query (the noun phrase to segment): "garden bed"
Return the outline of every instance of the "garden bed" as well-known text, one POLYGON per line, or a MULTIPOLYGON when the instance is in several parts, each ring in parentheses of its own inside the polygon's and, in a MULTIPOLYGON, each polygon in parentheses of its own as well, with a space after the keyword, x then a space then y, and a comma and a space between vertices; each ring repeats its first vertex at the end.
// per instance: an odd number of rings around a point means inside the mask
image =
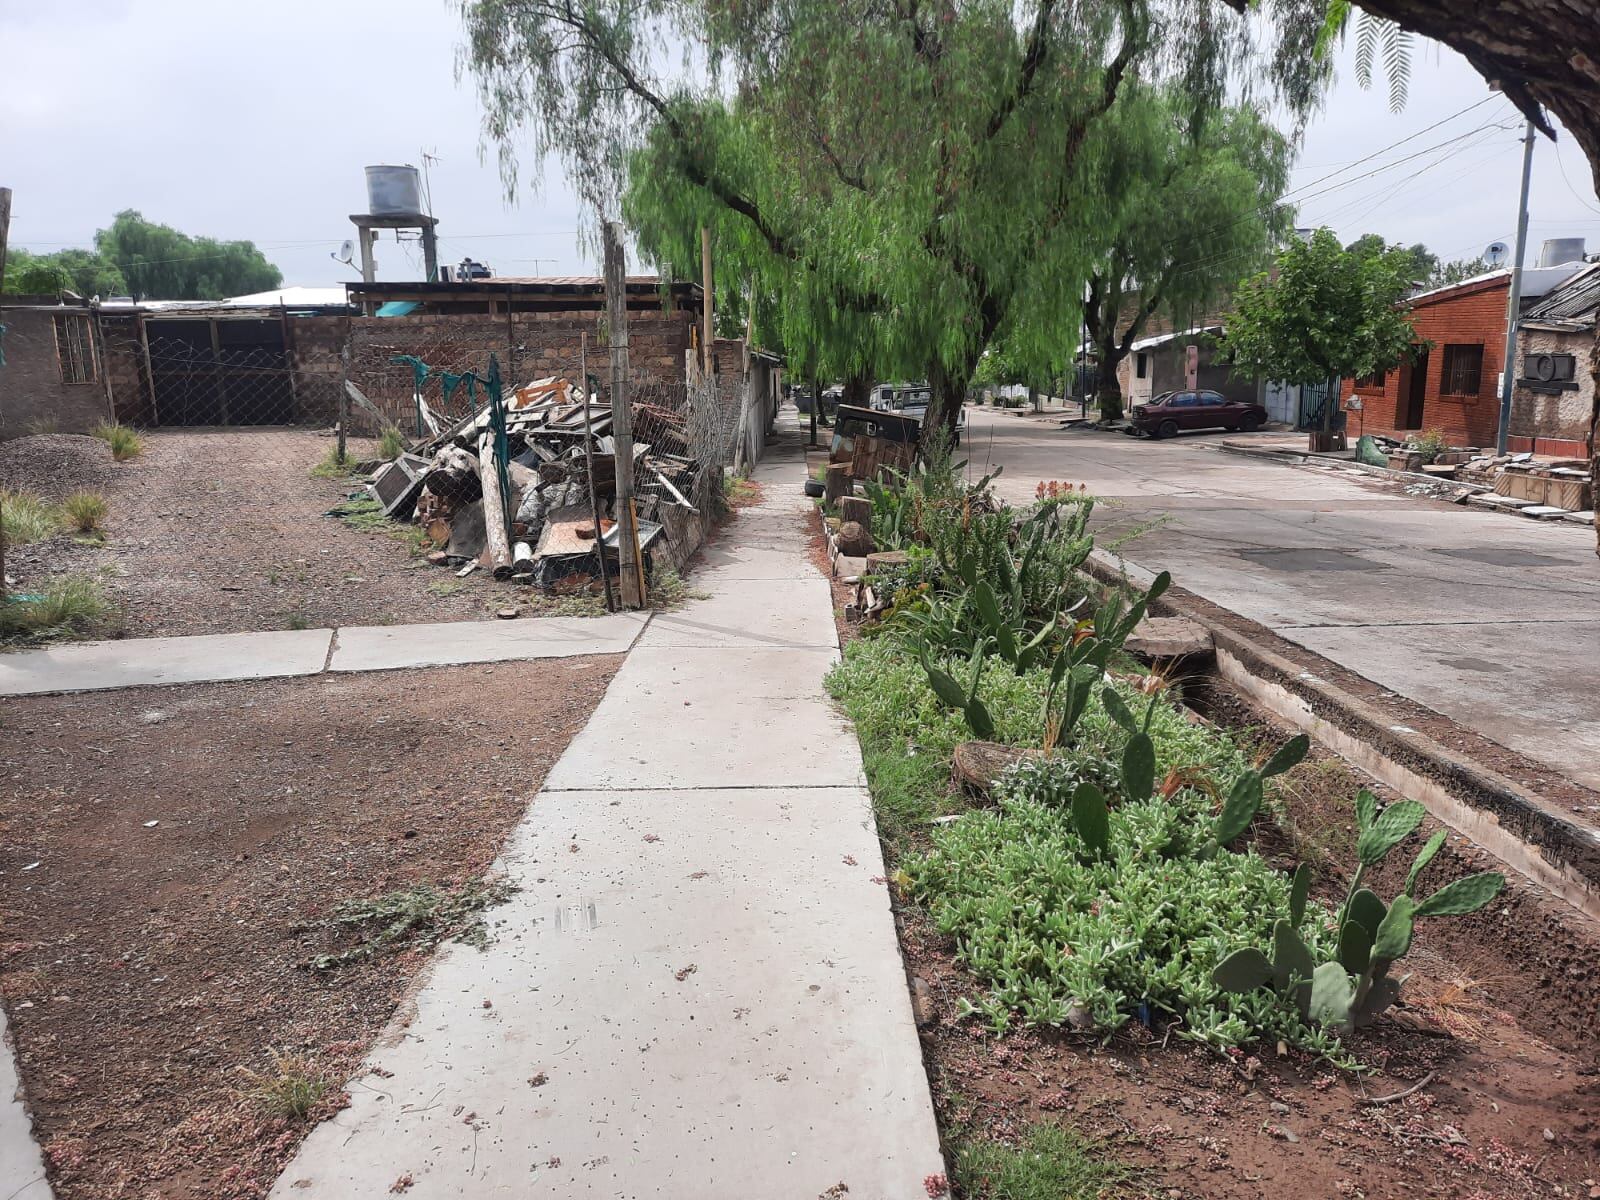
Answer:
MULTIPOLYGON (((1320 924, 1343 902, 1356 832, 1355 795, 1364 782, 1338 760, 1318 753, 1267 785, 1266 801, 1242 842, 1214 851, 1199 838, 1185 842, 1235 889, 1215 910, 1243 904, 1222 935, 1183 932, 1207 925, 1194 900, 1152 892, 1148 909, 1173 929, 1182 987, 1159 1004, 1136 1002, 1117 988, 1150 988, 1166 961, 1126 964, 1106 977, 1118 986, 1083 1005, 1071 999, 1072 954, 1115 954, 1119 927, 1095 935, 1087 910, 1109 922, 1141 921, 1123 878, 1100 875, 1086 885, 1071 821, 1039 807, 954 794, 948 786, 951 751, 970 731, 945 691, 936 698, 924 666, 892 632, 854 643, 829 686, 856 723, 894 880, 895 903, 938 1110, 959 1191, 968 1197, 1059 1194, 1066 1179, 1089 1195, 1121 1188, 1172 1196, 1314 1195, 1600 1196, 1600 1084, 1583 1024, 1549 1011, 1583 995, 1584 984, 1552 986, 1552 971, 1582 969, 1585 935, 1533 889, 1516 880, 1487 907, 1466 916, 1425 919, 1396 975, 1409 973, 1400 1006, 1330 1044, 1256 993, 1244 998, 1198 994, 1219 952, 1206 939, 1262 944, 1298 860, 1312 864, 1312 901, 1304 931, 1320 961, 1333 953, 1320 924), (1554 954, 1528 947, 1530 934, 1556 926, 1568 937, 1554 954), (1136 1172, 1128 1179, 1082 1173, 1111 1160, 1136 1172), (1228 1014, 1267 1025, 1241 1036, 1228 1014), (1040 857, 1066 852, 1061 867, 1040 867, 1040 857), (1092 906, 1078 887, 1101 889, 1092 906)), ((1245 765, 1286 738, 1235 697, 1209 688, 1209 707, 1226 731, 1182 719, 1169 688, 1153 728, 1159 767, 1182 810, 1175 828, 1209 825, 1207 790, 1219 802, 1245 765)), ((1038 745, 1041 680, 993 665, 975 692, 1000 743, 1038 745)), ((1115 760, 1126 740, 1111 712, 1093 703, 1081 719, 1077 757, 1115 760)), ((1442 843, 1417 896, 1494 863, 1459 838, 1442 843)), ((1366 877, 1385 899, 1402 891, 1412 858, 1437 827, 1427 820, 1366 877)), ((1119 798, 1110 810, 1123 838, 1139 810, 1119 798)), ((935 635, 948 639, 950 623, 934 603, 935 635)), ((1131 680, 1118 693, 1134 708, 1141 702, 1131 680)), ((1402 813, 1401 797, 1378 795, 1378 804, 1402 813)), ((920 605, 911 623, 928 629, 928 607, 920 605)), ((1136 852, 1121 872, 1142 870, 1136 852)))
MULTIPOLYGON (((422 971, 437 940, 494 935, 496 886, 479 883, 565 745, 592 712, 621 659, 598 657, 549 663, 439 668, 402 678, 392 672, 30 698, 7 703, 0 747, 0 877, 4 890, 0 982, 28 1102, 58 1200, 118 1200, 153 1196, 240 1200, 263 1197, 312 1124, 342 1106, 345 1082, 422 971)), ((382 1088, 371 1076, 350 1086, 382 1088)))

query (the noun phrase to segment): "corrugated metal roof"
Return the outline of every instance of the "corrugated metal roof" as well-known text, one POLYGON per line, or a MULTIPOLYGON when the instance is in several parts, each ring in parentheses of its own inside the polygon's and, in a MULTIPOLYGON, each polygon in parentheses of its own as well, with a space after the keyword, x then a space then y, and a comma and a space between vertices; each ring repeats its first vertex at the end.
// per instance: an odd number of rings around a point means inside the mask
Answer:
POLYGON ((1593 321, 1600 306, 1600 263, 1592 265, 1554 289, 1525 313, 1524 320, 1567 320, 1588 323, 1593 321))
POLYGON ((1153 335, 1136 341, 1129 347, 1132 352, 1142 352, 1178 339, 1196 337, 1202 334, 1220 333, 1223 329, 1222 324, 1212 324, 1175 332, 1153 335))

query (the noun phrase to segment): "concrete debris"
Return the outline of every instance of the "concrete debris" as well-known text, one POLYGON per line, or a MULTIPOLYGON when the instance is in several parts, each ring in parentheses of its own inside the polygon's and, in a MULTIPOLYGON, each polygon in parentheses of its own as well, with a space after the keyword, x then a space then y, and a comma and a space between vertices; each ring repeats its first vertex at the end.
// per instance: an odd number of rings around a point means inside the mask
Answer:
MULTIPOLYGON (((568 594, 599 590, 618 573, 613 413, 609 401, 597 393, 589 395, 571 380, 553 376, 529 382, 504 395, 504 439, 498 437, 487 405, 448 425, 448 418, 428 422, 434 436, 375 469, 366 490, 388 518, 418 526, 431 549, 426 561, 467 574, 481 566, 495 575, 568 594)), ((650 551, 674 517, 700 516, 691 499, 705 465, 695 455, 685 413, 659 403, 633 403, 635 498, 640 549, 649 568, 650 551)))

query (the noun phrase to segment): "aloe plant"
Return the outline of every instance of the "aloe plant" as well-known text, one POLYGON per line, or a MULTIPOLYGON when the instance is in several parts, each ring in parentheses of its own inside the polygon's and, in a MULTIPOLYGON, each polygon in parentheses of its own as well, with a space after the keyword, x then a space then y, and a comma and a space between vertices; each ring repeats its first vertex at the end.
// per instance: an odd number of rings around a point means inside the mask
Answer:
POLYGON ((1275 923, 1273 959, 1249 946, 1230 954, 1213 970, 1213 982, 1226 991, 1246 992, 1268 985, 1298 1006, 1303 1017, 1342 1034, 1370 1024, 1398 999, 1404 980, 1389 975, 1391 969, 1411 948, 1418 919, 1471 913, 1489 904, 1505 885, 1502 873, 1482 872, 1451 882, 1419 902, 1415 897, 1416 884, 1445 841, 1445 830, 1438 830, 1416 855, 1401 893, 1386 905, 1372 890, 1361 886, 1363 876, 1417 829, 1425 811, 1420 803, 1404 799, 1379 812, 1375 796, 1363 789, 1356 802, 1359 827, 1357 867, 1337 918, 1338 936, 1334 957, 1312 967, 1310 952, 1297 930, 1303 920, 1310 870, 1302 863, 1291 886, 1289 918, 1275 923))

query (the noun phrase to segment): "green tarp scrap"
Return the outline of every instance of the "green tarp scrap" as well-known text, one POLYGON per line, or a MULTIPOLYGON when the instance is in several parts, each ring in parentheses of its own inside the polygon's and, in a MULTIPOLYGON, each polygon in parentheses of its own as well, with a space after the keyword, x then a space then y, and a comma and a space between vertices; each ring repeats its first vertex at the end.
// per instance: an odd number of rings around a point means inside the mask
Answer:
POLYGON ((1387 455, 1379 450, 1372 435, 1362 435, 1358 441, 1356 449, 1356 460, 1362 464, 1383 467, 1388 465, 1387 455))

